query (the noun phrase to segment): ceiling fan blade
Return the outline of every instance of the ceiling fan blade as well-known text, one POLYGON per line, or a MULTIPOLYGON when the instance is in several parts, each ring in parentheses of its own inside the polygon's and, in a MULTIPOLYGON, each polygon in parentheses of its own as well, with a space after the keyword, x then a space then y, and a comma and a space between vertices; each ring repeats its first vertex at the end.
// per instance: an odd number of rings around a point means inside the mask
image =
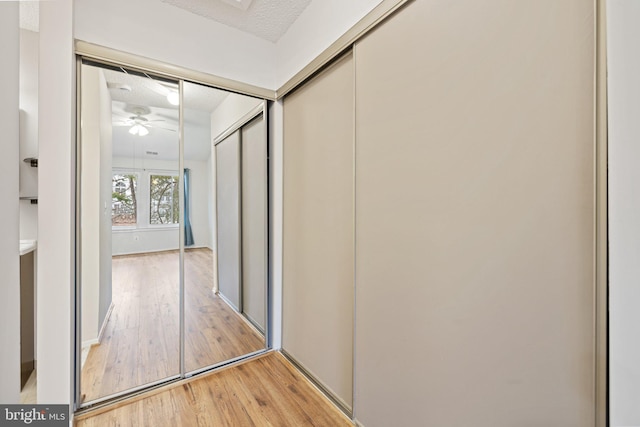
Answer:
POLYGON ((158 112, 154 115, 156 116, 171 122, 177 122, 179 119, 177 112, 177 110, 172 110, 177 114, 169 114, 165 111, 158 112))
POLYGON ((112 116, 117 117, 115 116, 120 117, 124 119, 129 119, 131 115, 124 112, 114 111, 112 113, 112 116))
POLYGON ((165 127, 155 126, 151 126, 151 128, 158 129, 166 130, 169 131, 173 132, 177 132, 177 130, 175 129, 165 127))

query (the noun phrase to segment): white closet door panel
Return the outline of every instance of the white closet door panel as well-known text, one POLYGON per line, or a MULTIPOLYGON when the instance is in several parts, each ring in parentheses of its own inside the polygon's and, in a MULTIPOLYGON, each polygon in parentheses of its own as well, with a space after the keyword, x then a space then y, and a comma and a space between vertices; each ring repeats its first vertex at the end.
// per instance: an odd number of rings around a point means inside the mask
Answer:
POLYGON ((365 426, 464 426, 487 427, 528 426, 594 426, 594 315, 594 5, 593 1, 423 0, 410 3, 355 46, 356 72, 356 417, 365 426))
POLYGON ((218 273, 219 291, 236 309, 241 310, 241 238, 240 199, 241 195, 240 170, 240 131, 237 131, 216 145, 216 168, 217 174, 216 178, 217 198, 217 225, 218 273))
POLYGON ((267 275, 267 147, 266 132, 263 116, 261 115, 242 128, 242 244, 242 285, 243 311, 245 315, 263 331, 265 330, 265 306, 267 275))
POLYGON ((353 274, 354 266, 353 229, 353 59, 348 55, 286 98, 284 102, 284 243, 283 288, 283 348, 348 407, 352 406, 353 326, 353 274))

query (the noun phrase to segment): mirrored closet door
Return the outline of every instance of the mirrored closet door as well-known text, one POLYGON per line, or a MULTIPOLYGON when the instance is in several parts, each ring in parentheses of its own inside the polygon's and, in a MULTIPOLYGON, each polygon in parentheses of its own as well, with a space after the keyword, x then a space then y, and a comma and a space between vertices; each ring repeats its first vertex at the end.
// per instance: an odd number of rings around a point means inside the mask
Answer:
POLYGON ((192 83, 185 82, 183 87, 185 194, 184 288, 185 296, 185 369, 187 373, 198 371, 263 350, 265 346, 264 312, 266 308, 267 262, 266 244, 267 222, 266 128, 264 124, 264 101, 262 100, 192 83), (246 171, 255 180, 243 179, 242 160, 248 156, 253 158, 254 144, 263 156, 246 171), (255 138, 241 139, 241 131, 252 126, 253 120, 260 124, 255 138), (232 143, 221 152, 215 143, 230 133, 234 135, 232 143), (255 264, 261 269, 257 278, 242 272, 255 264), (243 142, 252 146, 249 154, 242 151, 243 142), (258 188, 254 193, 245 191, 249 183, 258 188), (252 301, 248 304, 240 304, 242 294, 252 301), (256 219, 249 225, 244 216, 256 219), (250 199, 243 202, 242 195, 249 195, 250 199), (254 292, 254 287, 260 287, 261 292, 254 292), (258 312, 259 323, 253 317, 258 312))
POLYGON ((267 346, 268 197, 267 164, 266 101, 138 70, 84 61, 79 67, 79 109, 77 203, 77 362, 76 407, 85 407, 159 384, 189 376, 265 350, 267 346))

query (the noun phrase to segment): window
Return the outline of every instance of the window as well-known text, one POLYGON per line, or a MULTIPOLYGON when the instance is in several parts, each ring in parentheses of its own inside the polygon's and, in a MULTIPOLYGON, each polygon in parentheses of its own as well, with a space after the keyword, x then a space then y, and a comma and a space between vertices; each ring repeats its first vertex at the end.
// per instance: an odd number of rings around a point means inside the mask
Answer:
POLYGON ((150 224, 154 225, 161 224, 177 224, 179 221, 179 205, 178 176, 164 175, 150 175, 150 224))
POLYGON ((171 170, 120 169, 114 168, 112 174, 112 228, 117 231, 125 231, 172 227, 177 227, 179 223, 179 199, 180 195, 178 171, 171 170))
POLYGON ((135 226, 137 223, 137 177, 135 174, 119 173, 113 173, 112 178, 112 226, 135 226))

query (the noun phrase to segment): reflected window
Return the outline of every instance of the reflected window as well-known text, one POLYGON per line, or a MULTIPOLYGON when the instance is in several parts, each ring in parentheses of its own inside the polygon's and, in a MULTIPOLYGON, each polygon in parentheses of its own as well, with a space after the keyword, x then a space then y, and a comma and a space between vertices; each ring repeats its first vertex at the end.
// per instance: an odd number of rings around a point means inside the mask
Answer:
POLYGON ((127 226, 126 227, 136 226, 137 222, 137 175, 132 173, 113 173, 112 178, 112 226, 117 227, 127 226))
POLYGON ((165 224, 177 224, 179 221, 179 211, 178 176, 162 175, 150 175, 150 224, 154 225, 165 224))

